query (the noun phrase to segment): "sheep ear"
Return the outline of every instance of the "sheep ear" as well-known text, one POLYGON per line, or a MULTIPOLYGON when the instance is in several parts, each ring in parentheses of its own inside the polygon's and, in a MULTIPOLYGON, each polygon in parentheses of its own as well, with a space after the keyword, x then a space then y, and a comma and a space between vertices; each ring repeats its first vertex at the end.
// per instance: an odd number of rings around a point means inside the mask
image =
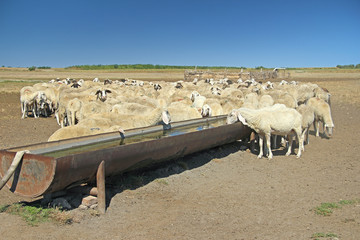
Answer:
POLYGON ((102 92, 99 90, 94 94, 97 95, 102 92))
POLYGON ((246 126, 248 125, 244 117, 239 113, 238 114, 238 118, 241 123, 246 126))
POLYGON ((106 93, 111 93, 111 91, 109 90, 105 90, 106 93))

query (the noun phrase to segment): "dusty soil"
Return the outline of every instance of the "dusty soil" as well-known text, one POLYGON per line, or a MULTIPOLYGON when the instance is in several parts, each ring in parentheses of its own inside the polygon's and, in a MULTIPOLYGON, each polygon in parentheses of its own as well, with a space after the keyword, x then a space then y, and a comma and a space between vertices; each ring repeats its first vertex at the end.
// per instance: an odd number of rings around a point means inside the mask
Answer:
MULTIPOLYGON (((31 227, 19 217, 5 213, 0 213, 0 239, 310 239, 314 233, 335 233, 339 239, 360 239, 360 203, 349 205, 334 210, 333 215, 325 217, 315 214, 312 210, 323 202, 333 202, 360 199, 360 161, 358 155, 360 138, 359 131, 360 103, 359 99, 360 79, 354 80, 325 82, 320 79, 315 82, 329 89, 332 94, 332 114, 336 128, 332 139, 314 138, 314 132, 310 131, 310 144, 306 146, 304 154, 299 160, 293 155, 286 157, 283 151, 277 151, 271 161, 264 159, 257 159, 256 155, 240 150, 240 142, 235 143, 188 156, 176 162, 148 172, 138 173, 139 185, 127 190, 120 190, 112 185, 107 185, 113 192, 106 214, 102 216, 87 216, 70 225, 61 225, 50 222, 31 227)), ((18 93, 5 93, 0 91, 0 149, 45 141, 58 127, 54 118, 21 119, 18 93)), ((5 188, 0 191, 0 205, 12 203, 21 200, 27 200, 14 195, 5 188)), ((75 209, 71 214, 77 214, 75 209)))

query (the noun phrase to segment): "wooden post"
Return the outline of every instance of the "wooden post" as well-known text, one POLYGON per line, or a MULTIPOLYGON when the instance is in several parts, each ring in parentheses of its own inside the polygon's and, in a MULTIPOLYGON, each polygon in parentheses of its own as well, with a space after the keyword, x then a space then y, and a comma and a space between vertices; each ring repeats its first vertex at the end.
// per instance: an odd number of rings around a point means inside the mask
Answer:
POLYGON ((106 208, 106 200, 105 181, 105 163, 106 162, 102 161, 99 166, 97 172, 97 183, 98 197, 98 207, 100 214, 105 214, 106 208))

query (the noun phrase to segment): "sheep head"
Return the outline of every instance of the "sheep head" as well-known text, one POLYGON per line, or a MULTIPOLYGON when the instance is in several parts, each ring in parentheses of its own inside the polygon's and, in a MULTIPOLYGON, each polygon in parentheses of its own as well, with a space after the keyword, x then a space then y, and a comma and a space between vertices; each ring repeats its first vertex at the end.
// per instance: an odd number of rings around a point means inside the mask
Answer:
POLYGON ((111 93, 111 91, 107 89, 106 90, 104 89, 100 89, 94 94, 97 95, 97 99, 99 99, 103 102, 106 101, 107 97, 107 93, 111 93))
POLYGON ((211 117, 212 115, 212 110, 211 108, 208 104, 204 104, 202 108, 201 109, 201 113, 202 117, 211 117))

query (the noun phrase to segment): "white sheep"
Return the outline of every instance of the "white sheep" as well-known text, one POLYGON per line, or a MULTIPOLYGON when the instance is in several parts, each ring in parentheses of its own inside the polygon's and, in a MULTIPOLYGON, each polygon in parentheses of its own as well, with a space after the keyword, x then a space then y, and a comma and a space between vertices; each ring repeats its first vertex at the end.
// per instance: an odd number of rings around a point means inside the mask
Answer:
MULTIPOLYGON (((295 134, 300 143, 302 140, 301 136, 302 130, 301 126, 302 122, 302 118, 301 114, 294 109, 288 108, 281 104, 275 104, 275 105, 261 109, 257 109, 241 108, 234 110, 228 115, 227 122, 229 124, 236 122, 238 120, 251 128, 259 134, 259 142, 260 152, 257 158, 262 158, 263 154, 263 142, 265 137, 267 147, 269 150, 269 154, 268 158, 272 159, 273 156, 270 145, 270 138, 271 134, 281 135, 283 136, 292 134, 296 133, 295 134)), ((290 137, 289 142, 288 150, 286 154, 287 156, 291 154, 292 144, 292 137, 290 137)), ((299 158, 301 155, 302 146, 303 145, 299 144, 299 148, 297 156, 299 158)))
POLYGON ((82 101, 77 98, 74 98, 69 101, 66 108, 68 121, 69 121, 69 125, 75 125, 77 121, 78 121, 81 119, 80 115, 82 104, 83 104, 82 101))
POLYGON ((307 144, 309 144, 309 129, 312 124, 313 124, 314 120, 314 109, 310 106, 303 104, 302 104, 296 109, 302 116, 302 138, 304 141, 299 144, 302 144, 302 150, 305 151, 304 148, 304 142, 307 144), (305 135, 306 133, 306 137, 305 135))
POLYGON ((24 86, 20 91, 20 99, 22 115, 22 119, 24 119, 26 115, 27 116, 28 116, 27 113, 30 107, 31 110, 32 108, 33 115, 35 118, 37 117, 36 112, 36 104, 35 100, 38 95, 38 93, 33 87, 29 86, 24 86))
POLYGON ((179 102, 174 102, 170 104, 167 108, 167 110, 169 113, 171 117, 171 121, 182 121, 197 118, 201 118, 202 116, 199 111, 198 109, 182 102, 183 101, 177 101, 179 102))
POLYGON ((328 136, 332 136, 334 125, 331 114, 331 110, 329 104, 323 100, 318 98, 312 97, 314 98, 310 98, 307 102, 306 105, 311 106, 314 110, 315 117, 314 122, 314 126, 316 133, 316 137, 320 136, 319 135, 319 123, 322 122, 323 124, 323 129, 324 133, 327 132, 328 136))

